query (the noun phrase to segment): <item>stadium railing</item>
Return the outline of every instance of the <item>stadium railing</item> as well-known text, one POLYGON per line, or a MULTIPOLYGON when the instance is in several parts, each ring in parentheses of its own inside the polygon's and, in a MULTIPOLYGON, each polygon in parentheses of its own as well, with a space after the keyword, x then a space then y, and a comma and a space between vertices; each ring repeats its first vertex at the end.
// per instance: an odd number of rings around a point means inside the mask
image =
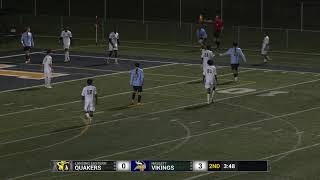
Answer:
MULTIPOLYGON (((61 31, 64 26, 69 27, 72 31, 76 45, 82 45, 95 44, 96 30, 96 23, 98 23, 97 34, 98 43, 105 44, 109 32, 116 28, 120 35, 121 42, 127 41, 132 42, 150 43, 189 46, 197 46, 197 41, 196 32, 199 27, 196 23, 163 22, 157 21, 144 21, 144 23, 140 20, 110 19, 106 20, 100 19, 96 20, 96 17, 74 17, 52 16, 29 16, 25 15, 21 16, 8 15, 6 16, 0 16, 1 28, 0 33, 8 33, 9 29, 14 25, 17 29, 17 36, 22 32, 25 26, 30 26, 37 41, 37 45, 49 45, 51 44, 59 46, 58 39, 61 31)), ((312 52, 320 51, 317 38, 320 37, 320 31, 305 30, 278 28, 266 28, 243 26, 230 26, 226 25, 222 34, 222 47, 226 48, 231 46, 233 41, 238 41, 242 48, 258 51, 260 50, 264 32, 270 33, 271 47, 272 51, 312 52)), ((6 44, 12 43, 16 44, 19 37, 4 37, 4 35, 1 39, 2 48, 6 44)), ((206 24, 206 30, 209 36, 209 43, 213 45, 213 24, 206 24)))

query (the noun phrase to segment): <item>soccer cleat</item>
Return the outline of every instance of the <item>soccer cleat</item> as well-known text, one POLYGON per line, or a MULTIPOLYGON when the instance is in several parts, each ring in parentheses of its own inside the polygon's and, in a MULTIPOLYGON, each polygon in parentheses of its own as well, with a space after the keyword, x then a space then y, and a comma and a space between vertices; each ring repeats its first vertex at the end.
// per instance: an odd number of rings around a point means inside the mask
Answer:
POLYGON ((51 86, 47 86, 46 88, 50 89, 54 87, 51 86))
POLYGON ((139 106, 140 105, 144 105, 140 102, 136 104, 139 106))
POLYGON ((28 64, 32 61, 28 60, 24 62, 26 63, 24 64, 28 64))
POLYGON ((238 77, 235 77, 234 80, 236 82, 238 82, 238 77))
POLYGON ((264 59, 264 63, 267 63, 269 61, 266 59, 264 59))

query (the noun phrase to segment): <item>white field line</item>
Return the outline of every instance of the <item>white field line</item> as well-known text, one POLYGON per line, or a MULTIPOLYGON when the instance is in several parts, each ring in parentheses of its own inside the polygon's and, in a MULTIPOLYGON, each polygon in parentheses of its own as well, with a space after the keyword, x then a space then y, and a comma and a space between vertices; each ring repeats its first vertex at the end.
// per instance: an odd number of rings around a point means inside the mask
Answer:
MULTIPOLYGON (((44 124, 49 124, 57 122, 68 119, 66 118, 60 118, 62 119, 51 120, 53 121, 48 121, 40 123, 35 123, 27 125, 20 127, 13 128, 0 131, 0 133, 8 132, 20 129, 32 127, 37 126, 46 125, 44 124)), ((184 96, 172 95, 161 93, 153 93, 145 92, 145 94, 150 94, 163 95, 171 97, 186 98, 193 99, 195 99, 190 96, 184 96)), ((232 88, 236 87, 247 86, 245 85, 255 84, 253 83, 246 83, 244 84, 240 84, 219 89, 218 87, 217 90, 223 90, 232 88)), ((159 120, 160 118, 161 117, 157 117, 155 118, 151 118, 150 121, 155 120, 159 120)), ((117 114, 114 114, 113 117, 120 116, 118 112, 117 114)), ((77 117, 78 116, 72 116, 70 117, 67 118, 70 119, 77 117)), ((57 109, 57 111, 62 111, 65 109, 57 109)), ((71 112, 82 113, 79 111, 73 111, 71 112)), ((192 94, 193 96, 196 95, 200 95, 200 93, 198 94, 192 94)), ((122 114, 123 116, 128 117, 130 117, 123 114, 122 114)), ((100 114, 100 112, 98 112, 94 114, 100 114)), ((137 106, 133 106, 131 107, 135 107, 137 106)), ((150 103, 149 101, 149 103, 146 104, 150 104, 150 103)), ((154 103, 155 102, 151 102, 152 103, 154 103)), ((203 94, 202 92, 201 94, 203 94)))
MULTIPOLYGON (((132 118, 137 118, 146 116, 151 115, 178 110, 182 109, 199 105, 203 105, 205 103, 196 103, 194 104, 186 105, 159 111, 131 117, 120 119, 104 122, 93 124, 90 126, 98 126, 115 122, 123 121, 132 118)), ((273 90, 281 89, 295 86, 305 84, 319 81, 320 79, 316 79, 318 80, 304 81, 306 82, 297 83, 285 86, 274 88, 264 90, 240 95, 234 96, 218 99, 214 102, 218 102, 226 100, 231 99, 237 98, 250 95, 257 94, 273 90)), ((54 133, 49 133, 31 137, 20 139, 15 140, 2 143, 0 143, 0 145, 9 144, 27 140, 35 139, 41 137, 50 136, 58 133, 60 132, 56 132, 54 133)), ((67 130, 65 131, 61 131, 60 133, 69 131, 67 130)), ((71 130, 75 130, 80 128, 75 128, 71 130)))
POLYGON ((190 124, 196 124, 202 122, 200 121, 192 121, 194 122, 190 122, 190 124))
MULTIPOLYGON (((38 110, 42 110, 54 107, 62 106, 70 104, 77 103, 81 102, 81 100, 75 100, 77 101, 72 101, 64 103, 47 106, 38 108, 31 109, 20 111, 13 112, 4 114, 0 114, 0 117, 4 117, 4 116, 20 114, 22 113, 35 111, 38 110)), ((184 81, 176 83, 172 83, 165 85, 148 88, 144 89, 146 90, 150 90, 160 88, 167 87, 184 84, 191 82, 194 82, 197 79, 192 80, 184 81)), ((119 93, 103 96, 99 98, 102 99, 116 96, 120 95, 129 94, 127 93, 132 93, 132 91, 129 91, 125 92, 119 93)), ((246 70, 248 71, 243 71, 242 73, 246 72, 255 71, 253 70, 246 70)), ((220 75, 223 76, 230 75, 231 73, 230 74, 220 75)))
POLYGON ((155 156, 153 156, 153 158, 156 157, 158 157, 169 153, 174 151, 178 149, 188 142, 190 140, 191 136, 191 132, 190 128, 183 123, 178 120, 180 119, 174 119, 175 121, 170 120, 172 121, 170 122, 175 122, 179 124, 182 128, 183 127, 186 132, 185 139, 176 145, 172 148, 170 148, 170 149, 155 156))
MULTIPOLYGON (((99 75, 88 77, 77 79, 69 80, 60 82, 52 83, 52 85, 56 85, 68 83, 73 82, 79 81, 86 80, 90 78, 97 78, 111 76, 122 74, 127 74, 131 72, 129 71, 121 71, 123 72, 119 72, 108 74, 99 75)), ((12 92, 17 91, 30 89, 34 88, 43 87, 43 85, 35 85, 37 86, 33 86, 27 87, 14 89, 8 90, 0 91, 0 95, 2 93, 12 92)), ((145 68, 143 69, 153 69, 167 66, 176 65, 178 65, 174 63, 170 63, 172 64, 167 64, 156 66, 145 68)))
POLYGON ((17 152, 1 155, 0 154, 0 159, 3 158, 17 155, 22 154, 28 153, 40 150, 47 149, 51 148, 57 145, 63 144, 71 141, 80 137, 87 132, 90 127, 88 121, 83 118, 80 115, 80 119, 82 119, 84 121, 85 125, 79 134, 78 134, 74 136, 63 140, 56 143, 41 147, 36 148, 34 149, 23 151, 17 152))
MULTIPOLYGON (((204 135, 212 134, 213 133, 231 129, 233 129, 245 126, 252 124, 259 123, 265 121, 267 121, 278 118, 290 116, 302 113, 307 112, 318 109, 320 109, 320 107, 316 107, 308 109, 285 114, 278 116, 260 120, 243 124, 236 125, 216 130, 206 132, 198 134, 192 135, 191 134, 190 138, 203 136, 204 135)), ((108 158, 114 156, 128 153, 138 151, 149 148, 155 147, 166 144, 182 140, 183 140, 187 137, 183 137, 181 138, 175 139, 158 143, 131 149, 124 151, 118 152, 111 154, 98 157, 94 158, 94 160, 96 160, 108 158)), ((302 150, 308 149, 319 146, 320 144, 320 143, 319 143, 308 146, 302 147, 297 149, 276 154, 263 158, 261 159, 268 159, 282 155, 295 152, 302 150)), ((36 172, 34 172, 10 178, 8 178, 12 180, 15 179, 19 179, 30 176, 50 171, 52 169, 45 169, 47 170, 43 170, 36 172)), ((208 173, 205 174, 208 175, 208 173)))
POLYGON ((215 126, 222 124, 220 123, 214 123, 212 124, 208 125, 212 127, 215 126))

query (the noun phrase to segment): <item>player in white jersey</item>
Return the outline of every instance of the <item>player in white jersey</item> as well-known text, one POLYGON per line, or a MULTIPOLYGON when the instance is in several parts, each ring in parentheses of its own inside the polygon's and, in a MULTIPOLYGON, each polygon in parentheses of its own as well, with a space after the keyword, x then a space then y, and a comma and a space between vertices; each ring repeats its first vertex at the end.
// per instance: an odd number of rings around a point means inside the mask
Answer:
POLYGON ((210 49, 212 48, 208 45, 204 47, 206 48, 202 50, 202 54, 201 56, 202 60, 203 76, 203 82, 205 82, 205 72, 207 68, 208 64, 208 61, 213 59, 214 55, 215 56, 213 52, 210 49))
POLYGON ((51 50, 47 50, 47 55, 44 57, 42 65, 42 70, 44 74, 45 86, 47 88, 52 88, 51 83, 52 74, 53 70, 52 65, 52 59, 51 55, 52 51, 51 50))
POLYGON ((207 62, 208 66, 206 67, 205 76, 205 87, 207 90, 207 104, 213 103, 213 99, 215 92, 217 84, 218 78, 217 80, 217 75, 216 68, 213 64, 213 60, 210 60, 207 62))
POLYGON ((86 119, 90 122, 92 121, 93 113, 95 110, 95 105, 96 105, 98 101, 98 97, 96 88, 97 87, 93 86, 93 81, 92 79, 88 79, 87 82, 87 86, 83 88, 81 95, 82 95, 82 99, 84 102, 84 107, 85 115, 86 119))
POLYGON ((61 33, 60 37, 60 41, 63 43, 63 47, 65 51, 65 62, 69 62, 70 60, 69 52, 70 46, 72 43, 72 34, 70 30, 66 27, 65 27, 61 33))
POLYGON ((115 64, 118 64, 118 46, 120 45, 119 38, 119 33, 115 30, 109 34, 108 42, 109 44, 109 54, 106 61, 108 65, 110 63, 110 59, 113 53, 114 53, 115 59, 115 64))
POLYGON ((261 50, 261 55, 262 55, 264 59, 264 63, 267 63, 269 59, 270 61, 271 59, 268 55, 269 50, 270 46, 269 47, 270 39, 267 32, 264 34, 264 37, 261 50))

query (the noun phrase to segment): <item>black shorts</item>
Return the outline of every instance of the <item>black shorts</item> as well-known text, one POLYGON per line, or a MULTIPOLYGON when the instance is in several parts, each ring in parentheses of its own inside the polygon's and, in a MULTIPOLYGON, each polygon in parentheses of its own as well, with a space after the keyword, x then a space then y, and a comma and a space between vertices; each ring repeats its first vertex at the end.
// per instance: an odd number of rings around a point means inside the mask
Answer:
POLYGON ((232 70, 236 70, 237 72, 239 65, 240 64, 231 64, 231 68, 232 70))
POLYGON ((214 37, 217 38, 219 38, 221 34, 221 31, 215 31, 214 33, 214 37))
POLYGON ((25 46, 24 49, 24 51, 30 51, 31 49, 31 47, 29 46, 25 46))
POLYGON ((142 92, 143 90, 142 86, 133 86, 133 91, 136 92, 142 92))

